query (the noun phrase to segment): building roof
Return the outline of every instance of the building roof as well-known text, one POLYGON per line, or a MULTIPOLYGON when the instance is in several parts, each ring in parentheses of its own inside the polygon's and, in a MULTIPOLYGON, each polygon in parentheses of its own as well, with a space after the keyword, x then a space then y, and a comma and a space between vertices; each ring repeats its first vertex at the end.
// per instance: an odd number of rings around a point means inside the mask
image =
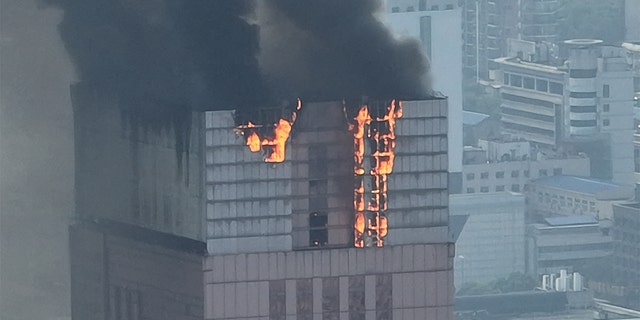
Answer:
POLYGON ((609 181, 591 178, 563 175, 544 177, 535 180, 535 184, 569 190, 581 193, 592 194, 621 188, 624 186, 609 181))
POLYGON ((597 224, 598 222, 593 216, 585 215, 568 215, 570 216, 565 216, 549 217, 544 219, 547 224, 551 226, 561 226, 576 225, 593 224, 597 224))
POLYGON ((463 111, 463 124, 466 125, 476 125, 485 119, 490 117, 490 115, 486 114, 468 111, 463 111))

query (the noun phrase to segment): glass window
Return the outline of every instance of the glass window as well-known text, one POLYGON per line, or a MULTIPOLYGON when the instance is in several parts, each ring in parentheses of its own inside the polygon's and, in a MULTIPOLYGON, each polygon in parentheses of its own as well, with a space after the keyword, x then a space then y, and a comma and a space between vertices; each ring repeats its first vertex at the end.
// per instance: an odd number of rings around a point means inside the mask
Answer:
POLYGON ((500 178, 498 179, 504 178, 504 171, 499 171, 497 172, 496 173, 496 178, 500 178))
POLYGON ((562 175, 563 171, 562 168, 554 168, 553 171, 553 175, 562 175))
POLYGON ((481 187, 480 192, 484 193, 488 193, 489 191, 489 187, 487 186, 483 186, 485 187, 481 187))
POLYGON ((554 82, 550 82, 549 85, 549 92, 555 94, 563 94, 563 85, 559 83, 554 82))
POLYGON ((475 178, 475 174, 473 173, 470 173, 466 174, 466 179, 469 180, 474 180, 475 178))
POLYGON ((513 184, 511 187, 511 191, 516 192, 520 192, 520 185, 518 184, 513 184))
POLYGON ((431 57, 431 53, 432 25, 430 16, 420 17, 420 38, 423 45, 426 53, 428 57, 431 57))
POLYGON ((431 7, 431 11, 432 10, 436 11, 439 10, 439 6, 437 5, 432 5, 431 7))
POLYGON ((488 172, 482 172, 481 175, 481 179, 488 179, 488 175, 489 176, 488 172))
POLYGON ((419 3, 419 10, 421 11, 425 11, 426 9, 426 0, 420 0, 419 3))
POLYGON ((451 4, 447 4, 446 7, 447 10, 452 10, 453 9, 453 5, 451 4))
POLYGON ((505 189, 504 185, 498 185, 500 186, 496 186, 496 192, 500 192, 505 190, 505 189))
POLYGON ((609 85, 603 85, 603 97, 608 98, 610 95, 610 89, 609 85))
POLYGON ((603 112, 609 112, 610 110, 610 105, 608 104, 604 104, 603 107, 603 112))
POLYGON ((520 87, 522 87, 522 77, 520 76, 511 74, 510 76, 510 80, 511 86, 520 87))
POLYGON ((511 171, 511 177, 513 178, 517 178, 519 176, 519 172, 518 170, 515 170, 511 171))
POLYGON ((504 73, 503 76, 503 83, 507 85, 509 84, 509 78, 510 74, 508 73, 504 73))
POLYGON ((548 91, 548 82, 547 80, 543 80, 537 79, 536 82, 536 89, 537 91, 546 92, 548 91))
POLYGON ((532 89, 532 91, 535 87, 535 82, 534 78, 528 77, 524 77, 523 82, 523 87, 527 89, 532 89))
POLYGON ((538 173, 538 174, 540 177, 545 176, 549 175, 548 174, 546 169, 540 169, 538 173))
POLYGON ((469 193, 474 193, 475 192, 474 188, 468 187, 470 188, 467 188, 466 192, 469 193))
POLYGON ((609 126, 610 124, 610 120, 608 119, 604 119, 603 122, 603 126, 609 126))
POLYGON ((524 177, 527 177, 527 179, 530 175, 529 170, 524 170, 523 173, 524 177))

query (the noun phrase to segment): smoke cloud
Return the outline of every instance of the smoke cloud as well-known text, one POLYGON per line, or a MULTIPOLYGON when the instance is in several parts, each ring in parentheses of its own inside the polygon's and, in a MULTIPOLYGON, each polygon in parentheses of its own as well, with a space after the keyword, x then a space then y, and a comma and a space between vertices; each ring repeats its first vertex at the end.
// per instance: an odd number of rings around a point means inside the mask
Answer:
POLYGON ((42 0, 65 9, 64 18, 60 26, 60 32, 81 80, 99 90, 110 92, 118 96, 120 104, 147 120, 161 122, 192 110, 245 109, 268 105, 280 99, 329 100, 355 97, 363 95, 383 98, 424 96, 428 89, 424 79, 428 66, 416 42, 397 42, 374 16, 380 7, 380 1, 336 0, 311 1, 289 0, 251 1, 247 0, 191 0, 187 1, 165 0, 42 0))
POLYGON ((416 41, 397 41, 375 15, 381 10, 381 1, 335 0, 311 1, 289 0, 267 0, 259 9, 261 32, 261 64, 270 89, 278 96, 297 95, 308 100, 329 100, 367 96, 375 98, 417 98, 426 96, 429 87, 425 78, 429 66, 416 41))

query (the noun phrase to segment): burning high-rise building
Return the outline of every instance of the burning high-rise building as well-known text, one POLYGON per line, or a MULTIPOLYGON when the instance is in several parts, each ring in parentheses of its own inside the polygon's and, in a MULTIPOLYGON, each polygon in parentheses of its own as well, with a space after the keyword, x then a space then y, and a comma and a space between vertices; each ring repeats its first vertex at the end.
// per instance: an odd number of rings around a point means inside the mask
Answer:
POLYGON ((208 255, 205 259, 205 319, 453 319, 453 284, 452 261, 454 249, 448 230, 447 143, 447 100, 442 97, 416 101, 314 102, 299 101, 287 108, 257 109, 252 112, 219 111, 206 113, 205 149, 207 209, 207 243, 208 255))

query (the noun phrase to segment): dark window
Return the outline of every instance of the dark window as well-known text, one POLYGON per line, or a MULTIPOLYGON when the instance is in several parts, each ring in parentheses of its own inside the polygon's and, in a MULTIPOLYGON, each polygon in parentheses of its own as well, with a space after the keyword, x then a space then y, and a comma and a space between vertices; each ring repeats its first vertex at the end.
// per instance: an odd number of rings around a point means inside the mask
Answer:
POLYGON ((563 85, 559 83, 554 82, 550 82, 549 85, 549 92, 553 94, 563 94, 563 85))
POLYGON ((426 9, 426 0, 420 0, 419 3, 419 10, 421 11, 425 11, 426 9))
POLYGON ((481 175, 481 179, 488 179, 489 173, 487 172, 482 172, 481 175))
POLYGON ((296 308, 298 319, 312 319, 313 313, 313 290, 312 279, 298 279, 296 282, 296 308))
POLYGON ((514 74, 510 75, 510 80, 511 86, 520 87, 522 87, 522 77, 518 75, 512 75, 514 74))
POLYGON ((516 192, 520 192, 520 185, 518 184, 513 184, 511 187, 511 191, 516 192))
POLYGON ((544 101, 544 100, 528 98, 516 95, 509 94, 503 93, 501 96, 503 99, 512 101, 544 107, 552 109, 554 108, 554 104, 552 102, 544 101))
POLYGON ((571 120, 570 122, 570 126, 575 127, 595 127, 596 125, 596 120, 571 120))
POLYGON ((509 84, 509 78, 510 74, 506 73, 504 73, 503 76, 503 83, 507 85, 509 84))
POLYGON ((548 82, 547 80, 543 80, 537 79, 536 82, 536 89, 537 91, 546 92, 548 91, 548 82))
POLYGON ((527 178, 530 176, 529 171, 530 170, 524 170, 523 173, 524 177, 528 177, 527 178))
POLYGON ((286 313, 285 306, 286 302, 285 295, 285 280, 273 280, 269 282, 269 319, 285 319, 286 313))
POLYGON ((540 177, 545 176, 549 175, 548 174, 546 169, 540 169, 539 171, 539 175, 540 177))
POLYGON ((511 171, 511 177, 513 178, 517 178, 519 176, 519 172, 518 170, 515 170, 511 171))
POLYGON ((577 113, 593 113, 597 112, 597 107, 594 105, 590 106, 570 106, 570 112, 577 113))
POLYGON ((452 10, 454 8, 452 4, 447 4, 446 6, 446 10, 452 10))
POLYGON ((504 171, 500 171, 496 172, 495 176, 499 179, 504 178, 504 171))
POLYGON ((603 112, 609 112, 610 110, 610 105, 608 104, 604 104, 603 107, 603 112))
POLYGON ((470 187, 468 188, 467 189, 467 193, 475 193, 475 189, 470 187))
POLYGON ((572 69, 574 70, 570 70, 570 78, 592 78, 596 77, 597 70, 595 69, 572 69))
POLYGON ((393 299, 392 282, 392 278, 391 274, 380 274, 376 276, 376 287, 375 291, 376 303, 376 319, 392 320, 393 299))
POLYGON ((554 176, 561 175, 562 175, 563 171, 562 168, 554 168, 553 170, 553 174, 554 176))
POLYGON ((340 303, 339 298, 339 279, 335 277, 322 278, 322 315, 323 320, 339 319, 339 307, 340 303))
POLYGON ((408 6, 410 7, 407 7, 407 12, 414 12, 415 10, 416 9, 412 6, 408 6))
POLYGON ((349 294, 348 298, 349 314, 349 320, 365 320, 365 285, 364 276, 349 276, 349 294))
POLYGON ((573 98, 594 98, 597 96, 596 92, 570 92, 570 97, 573 98))
POLYGON ((473 173, 470 173, 466 174, 466 179, 469 180, 474 180, 475 178, 475 174, 473 173))
POLYGON ((485 187, 481 187, 480 192, 484 193, 488 193, 489 191, 489 187, 487 186, 483 186, 485 187))
POLYGON ((504 106, 501 109, 503 114, 524 117, 537 120, 549 122, 553 122, 554 121, 553 116, 543 115, 535 113, 524 111, 508 108, 504 106))
POLYGON ((310 246, 325 246, 328 242, 328 234, 327 223, 328 221, 327 214, 323 212, 314 212, 309 215, 309 242, 310 246))
POLYGON ((608 98, 610 95, 610 89, 609 85, 603 85, 603 97, 608 98))
POLYGON ((532 91, 535 87, 535 82, 534 78, 528 77, 524 77, 523 83, 523 87, 527 89, 532 89, 532 91))
POLYGON ((550 137, 554 137, 554 133, 552 130, 542 129, 535 127, 533 127, 517 124, 505 122, 502 124, 505 129, 510 129, 516 131, 524 131, 538 134, 550 137))
POLYGON ((610 124, 610 120, 608 119, 604 119, 603 122, 603 126, 609 126, 610 124))
POLYGON ((500 186, 496 186, 496 192, 499 192, 504 191, 505 188, 504 185, 498 185, 500 186))
POLYGON ((439 10, 439 6, 437 5, 432 5, 431 7, 431 11, 432 10, 436 11, 439 10))
POLYGON ((398 13, 400 11, 399 8, 400 7, 394 6, 396 7, 392 7, 392 13, 398 13))

